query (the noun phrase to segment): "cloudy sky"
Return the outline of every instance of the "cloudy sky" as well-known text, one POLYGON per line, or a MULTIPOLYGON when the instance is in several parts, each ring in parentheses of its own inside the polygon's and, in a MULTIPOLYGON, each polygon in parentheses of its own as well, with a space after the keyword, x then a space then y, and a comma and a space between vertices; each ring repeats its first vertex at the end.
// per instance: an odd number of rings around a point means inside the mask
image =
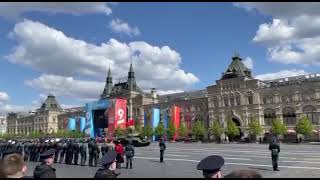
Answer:
POLYGON ((132 60, 139 86, 146 91, 152 88, 157 88, 160 94, 200 89, 213 84, 219 78, 230 62, 233 54, 237 51, 257 78, 268 79, 319 72, 320 58, 320 10, 320 3, 166 3, 105 3, 101 2, 89 3, 37 3, 0 3, 0 115, 9 111, 20 111, 38 107, 49 93, 55 94, 61 104, 65 107, 82 105, 86 102, 97 99, 103 90, 107 68, 111 68, 114 81, 126 76, 132 60))

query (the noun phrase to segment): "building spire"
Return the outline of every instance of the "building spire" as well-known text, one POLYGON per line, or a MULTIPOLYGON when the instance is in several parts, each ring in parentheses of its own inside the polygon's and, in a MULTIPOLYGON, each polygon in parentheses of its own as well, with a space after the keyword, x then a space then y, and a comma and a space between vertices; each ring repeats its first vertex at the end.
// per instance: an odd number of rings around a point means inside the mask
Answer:
POLYGON ((110 67, 109 65, 108 72, 108 76, 106 77, 111 77, 111 72, 110 67))
POLYGON ((133 72, 132 62, 132 58, 131 61, 130 66, 129 73, 132 72, 133 72))

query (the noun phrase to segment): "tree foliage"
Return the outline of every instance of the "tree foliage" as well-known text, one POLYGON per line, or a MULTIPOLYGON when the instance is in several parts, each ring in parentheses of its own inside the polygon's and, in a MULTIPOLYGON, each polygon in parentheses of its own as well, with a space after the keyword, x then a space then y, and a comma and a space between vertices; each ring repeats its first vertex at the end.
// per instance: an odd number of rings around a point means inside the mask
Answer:
POLYGON ((184 139, 187 135, 187 129, 185 125, 185 123, 181 123, 178 129, 179 138, 180 138, 184 139))
POLYGON ((155 135, 161 137, 159 138, 163 138, 164 135, 166 130, 165 129, 163 122, 160 122, 156 128, 154 129, 154 133, 155 135))
POLYGON ((125 134, 125 130, 123 129, 118 125, 116 129, 115 130, 115 135, 116 137, 123 136, 125 134))
POLYGON ((272 124, 272 132, 273 134, 278 136, 279 135, 283 135, 287 133, 287 129, 285 125, 283 124, 281 120, 277 119, 273 121, 272 124))
POLYGON ((218 121, 214 121, 212 126, 211 131, 212 135, 217 139, 221 138, 220 137, 223 133, 224 129, 221 127, 219 122, 218 121))
POLYGON ((252 136, 253 135, 257 136, 261 134, 263 130, 260 124, 259 120, 255 119, 252 119, 249 124, 249 132, 252 136))
POLYGON ((313 126, 309 119, 307 119, 309 118, 305 116, 300 119, 299 120, 296 126, 296 132, 305 136, 312 134, 313 130, 313 126))
POLYGON ((227 123, 227 127, 226 131, 228 136, 232 139, 237 136, 240 135, 240 131, 238 127, 233 120, 228 120, 227 123))
POLYGON ((194 135, 195 135, 197 140, 199 140, 201 136, 202 137, 203 137, 205 133, 205 128, 201 121, 199 119, 194 125, 192 129, 193 136, 194 135))
POLYGON ((175 133, 176 133, 176 129, 172 121, 169 121, 169 124, 167 129, 166 130, 167 135, 169 139, 172 139, 173 138, 175 133))

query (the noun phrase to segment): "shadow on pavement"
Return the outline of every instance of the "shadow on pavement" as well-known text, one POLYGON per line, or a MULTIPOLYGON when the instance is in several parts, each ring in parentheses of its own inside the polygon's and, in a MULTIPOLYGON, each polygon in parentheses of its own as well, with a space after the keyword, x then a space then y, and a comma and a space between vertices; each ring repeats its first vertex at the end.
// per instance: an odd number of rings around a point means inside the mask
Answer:
POLYGON ((249 169, 261 170, 266 171, 272 171, 274 170, 266 168, 254 167, 249 167, 249 169))

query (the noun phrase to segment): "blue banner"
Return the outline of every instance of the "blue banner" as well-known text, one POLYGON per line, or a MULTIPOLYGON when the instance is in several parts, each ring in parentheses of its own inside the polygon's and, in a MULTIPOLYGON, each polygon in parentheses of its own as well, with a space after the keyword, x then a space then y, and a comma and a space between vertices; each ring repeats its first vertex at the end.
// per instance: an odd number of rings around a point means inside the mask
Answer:
MULTIPOLYGON (((160 119, 160 109, 156 108, 153 108, 152 111, 152 119, 151 123, 152 121, 152 126, 153 130, 158 126, 160 119)), ((155 141, 155 136, 153 136, 153 141, 155 141)))
POLYGON ((84 132, 86 125, 86 118, 84 117, 80 117, 80 132, 84 132))
POLYGON ((76 119, 74 118, 69 118, 68 123, 68 129, 69 131, 76 130, 76 119))

